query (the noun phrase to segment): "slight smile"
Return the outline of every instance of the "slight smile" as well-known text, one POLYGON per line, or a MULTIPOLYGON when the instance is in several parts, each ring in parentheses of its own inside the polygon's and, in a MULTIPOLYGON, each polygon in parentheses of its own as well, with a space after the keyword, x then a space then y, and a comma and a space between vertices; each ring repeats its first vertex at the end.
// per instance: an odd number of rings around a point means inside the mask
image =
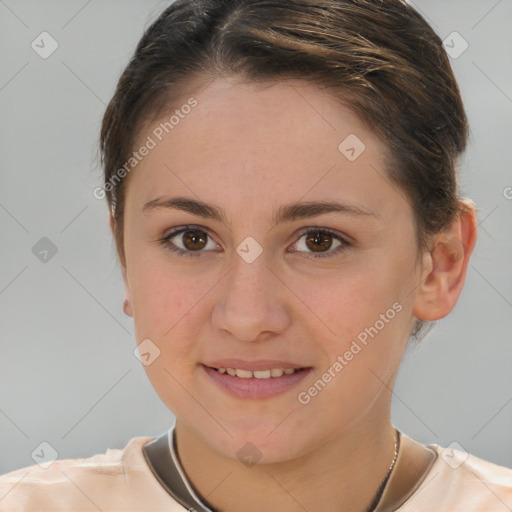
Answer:
POLYGON ((239 360, 224 360, 200 365, 208 377, 212 380, 225 392, 239 398, 263 399, 272 397, 286 392, 303 380, 313 368, 279 361, 255 361, 251 362, 239 360))

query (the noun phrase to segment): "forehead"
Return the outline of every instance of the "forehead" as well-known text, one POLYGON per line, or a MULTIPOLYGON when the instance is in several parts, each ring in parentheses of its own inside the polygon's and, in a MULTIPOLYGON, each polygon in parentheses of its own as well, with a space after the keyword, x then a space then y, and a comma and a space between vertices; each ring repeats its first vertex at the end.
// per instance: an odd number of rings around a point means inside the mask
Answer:
POLYGON ((357 202, 372 189, 380 188, 381 202, 389 201, 385 193, 397 193, 388 181, 385 170, 386 148, 374 133, 346 106, 310 83, 296 80, 263 83, 243 82, 238 79, 215 79, 201 90, 184 94, 163 117, 146 125, 139 135, 135 150, 151 138, 154 146, 140 162, 130 178, 134 185, 129 187, 127 196, 140 203, 179 189, 189 195, 194 194, 204 199, 214 191, 217 198, 220 192, 232 198, 234 194, 243 198, 241 204, 257 196, 266 196, 274 205, 285 195, 296 200, 308 194, 308 199, 340 191, 344 199, 357 202))

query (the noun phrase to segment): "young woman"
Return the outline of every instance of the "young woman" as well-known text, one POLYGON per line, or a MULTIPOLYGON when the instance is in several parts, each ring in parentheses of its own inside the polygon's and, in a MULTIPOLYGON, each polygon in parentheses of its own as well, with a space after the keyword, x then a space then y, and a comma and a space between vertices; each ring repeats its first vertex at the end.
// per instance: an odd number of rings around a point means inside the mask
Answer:
POLYGON ((453 309, 461 292, 477 234, 474 204, 459 197, 455 169, 467 141, 467 122, 459 91, 440 39, 413 8, 401 0, 279 0, 178 0, 165 10, 144 35, 120 80, 103 119, 101 143, 110 220, 126 285, 125 313, 133 317, 141 360, 154 389, 176 417, 176 425, 158 437, 135 437, 124 448, 87 458, 56 461, 46 470, 34 465, 0 477, 1 511, 260 511, 431 512, 512 510, 512 471, 459 450, 421 444, 392 426, 391 399, 396 375, 410 336, 420 334, 423 322, 444 318, 453 309))

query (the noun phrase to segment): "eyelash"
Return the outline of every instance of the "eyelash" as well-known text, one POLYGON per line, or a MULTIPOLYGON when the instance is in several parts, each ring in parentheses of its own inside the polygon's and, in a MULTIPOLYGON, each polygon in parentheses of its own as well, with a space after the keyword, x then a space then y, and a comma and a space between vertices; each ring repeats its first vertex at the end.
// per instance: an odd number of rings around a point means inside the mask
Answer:
MULTIPOLYGON (((211 238, 205 230, 198 226, 187 225, 168 234, 157 240, 166 250, 178 254, 179 256, 192 257, 200 257, 203 251, 199 250, 197 252, 191 251, 185 251, 175 246, 170 240, 172 238, 185 232, 194 230, 202 232, 211 238)), ((326 228, 309 228, 305 228, 299 235, 299 239, 308 234, 318 234, 329 235, 342 243, 333 251, 321 253, 316 253, 310 252, 308 257, 315 259, 329 257, 341 253, 351 245, 348 241, 336 232, 326 228)))

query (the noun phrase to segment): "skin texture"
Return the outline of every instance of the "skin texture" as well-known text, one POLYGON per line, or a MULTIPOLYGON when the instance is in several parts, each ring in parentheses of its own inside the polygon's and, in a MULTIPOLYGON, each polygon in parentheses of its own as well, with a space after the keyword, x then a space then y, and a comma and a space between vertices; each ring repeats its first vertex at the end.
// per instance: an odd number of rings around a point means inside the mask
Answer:
MULTIPOLYGON (((432 251, 418 256, 413 211, 405 194, 387 179, 384 164, 385 146, 351 111, 308 83, 295 81, 258 85, 231 78, 218 78, 196 95, 198 105, 139 163, 128 179, 125 211, 126 313, 134 318, 137 343, 148 338, 160 349, 160 356, 144 369, 157 393, 175 415, 178 453, 186 472, 198 491, 215 507, 224 511, 298 510, 359 511, 367 509, 394 456, 394 432, 390 417, 392 390, 415 318, 434 320, 446 316, 454 306, 463 285, 469 256, 476 240, 476 217, 471 203, 452 227, 432 241, 432 251), (298 386, 278 396, 259 400, 231 397, 210 379, 200 364, 226 357, 249 360, 276 359, 314 369, 298 386), (305 405, 297 401, 298 392, 308 390, 366 328, 372 326, 397 302, 402 308, 322 390, 305 405), (372 212, 370 216, 333 212, 272 226, 272 213, 280 206, 293 201, 335 200, 372 212), (186 196, 223 208, 228 224, 172 209, 141 210, 145 203, 161 196, 186 196), (209 236, 199 257, 178 256, 158 241, 172 229, 191 224, 209 236), (300 230, 313 226, 332 229, 351 242, 335 255, 339 242, 332 236, 332 247, 315 251, 300 230), (352 133, 366 145, 357 160, 349 161, 337 146, 352 133), (264 251, 250 264, 235 251, 240 243, 250 235, 264 251), (258 464, 247 468, 238 458, 236 453, 249 442, 262 453, 258 464), (330 257, 314 259, 321 250, 330 257)), ((432 458, 417 448, 408 461, 419 471, 432 458)), ((144 141, 162 119, 143 129, 138 140, 144 141)), ((410 486, 395 482, 397 500, 410 486)), ((182 233, 172 238, 172 242, 185 251, 182 233)))

